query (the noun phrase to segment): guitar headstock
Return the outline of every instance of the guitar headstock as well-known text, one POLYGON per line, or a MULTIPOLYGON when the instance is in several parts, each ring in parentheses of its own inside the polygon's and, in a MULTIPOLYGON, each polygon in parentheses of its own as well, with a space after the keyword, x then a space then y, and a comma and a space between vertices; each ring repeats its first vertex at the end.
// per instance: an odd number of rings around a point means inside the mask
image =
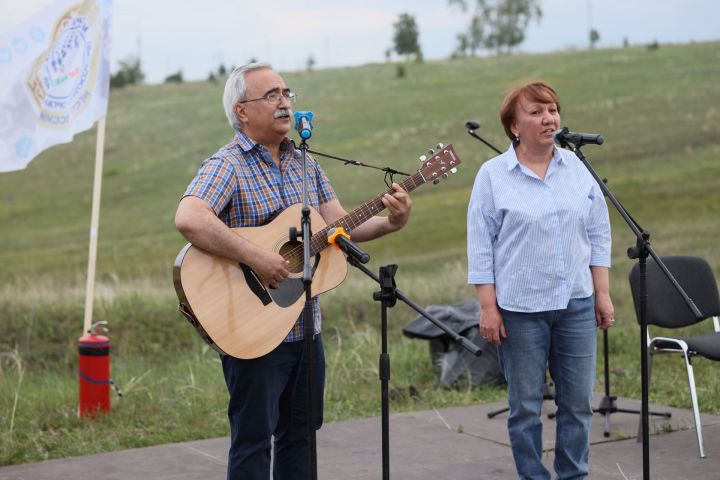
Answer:
POLYGON ((438 184, 441 178, 446 178, 450 173, 454 173, 458 170, 456 168, 461 162, 460 158, 455 153, 451 144, 445 145, 438 143, 434 149, 430 149, 427 156, 424 155, 420 157, 421 165, 419 172, 425 182, 430 181, 438 184))

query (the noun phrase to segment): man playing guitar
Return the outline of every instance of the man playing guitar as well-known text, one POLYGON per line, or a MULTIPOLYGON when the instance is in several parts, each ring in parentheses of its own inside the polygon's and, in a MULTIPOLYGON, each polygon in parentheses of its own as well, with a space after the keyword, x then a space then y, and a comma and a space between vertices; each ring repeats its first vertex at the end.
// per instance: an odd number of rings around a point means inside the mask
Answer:
MULTIPOLYGON (((255 63, 236 68, 226 82, 223 101, 226 114, 235 134, 234 139, 205 161, 185 192, 176 212, 176 227, 188 241, 205 252, 250 267, 264 288, 276 289, 291 272, 289 260, 266 246, 244 238, 233 229, 264 225, 283 210, 302 201, 303 170, 301 154, 287 136, 291 127, 292 105, 297 97, 286 85, 282 77, 267 64, 255 63)), ((271 440, 274 436, 273 474, 276 479, 309 477, 305 364, 303 352, 303 317, 302 313, 285 339, 268 353, 255 358, 238 358, 222 355, 223 371, 230 396, 228 411, 231 430, 231 443, 228 466, 228 479, 267 479, 270 471, 271 440)), ((353 241, 368 241, 399 229, 407 224, 412 203, 406 190, 394 183, 392 189, 380 199, 389 216, 373 216, 352 230, 353 241)), ((309 202, 328 225, 347 215, 323 171, 312 157, 307 158, 309 202)), ((314 346, 316 357, 315 427, 319 429, 322 423, 322 404, 324 385, 324 356, 320 331, 321 322, 319 302, 317 297, 313 298, 314 346)))

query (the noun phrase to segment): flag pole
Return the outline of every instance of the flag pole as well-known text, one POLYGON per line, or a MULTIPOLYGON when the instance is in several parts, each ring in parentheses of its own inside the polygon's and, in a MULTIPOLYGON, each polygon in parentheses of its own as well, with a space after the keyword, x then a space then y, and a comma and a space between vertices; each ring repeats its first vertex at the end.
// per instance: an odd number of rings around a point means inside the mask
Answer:
POLYGON ((88 268, 86 290, 83 334, 90 330, 92 323, 97 250, 99 216, 102 178, 104 151, 106 116, 104 115, 98 120, 95 166, 91 220, 88 264, 88 268))

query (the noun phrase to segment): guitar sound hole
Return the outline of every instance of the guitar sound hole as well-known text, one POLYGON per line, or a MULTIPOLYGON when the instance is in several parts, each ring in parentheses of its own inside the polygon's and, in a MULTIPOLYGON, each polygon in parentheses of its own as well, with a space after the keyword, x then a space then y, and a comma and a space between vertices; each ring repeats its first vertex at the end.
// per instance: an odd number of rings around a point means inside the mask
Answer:
POLYGON ((279 253, 289 262, 288 267, 290 274, 302 273, 303 261, 303 246, 302 242, 296 241, 290 241, 281 246, 279 253))

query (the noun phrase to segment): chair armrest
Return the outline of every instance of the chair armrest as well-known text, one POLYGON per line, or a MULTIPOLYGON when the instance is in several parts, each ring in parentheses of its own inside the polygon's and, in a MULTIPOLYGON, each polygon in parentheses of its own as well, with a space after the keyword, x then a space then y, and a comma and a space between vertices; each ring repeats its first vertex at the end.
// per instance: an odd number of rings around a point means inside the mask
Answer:
POLYGON ((655 337, 651 339, 648 347, 659 350, 683 352, 684 353, 688 351, 688 346, 685 340, 677 338, 667 337, 655 337), (659 343, 666 343, 677 345, 678 349, 676 350, 671 347, 667 346, 658 346, 659 343))

